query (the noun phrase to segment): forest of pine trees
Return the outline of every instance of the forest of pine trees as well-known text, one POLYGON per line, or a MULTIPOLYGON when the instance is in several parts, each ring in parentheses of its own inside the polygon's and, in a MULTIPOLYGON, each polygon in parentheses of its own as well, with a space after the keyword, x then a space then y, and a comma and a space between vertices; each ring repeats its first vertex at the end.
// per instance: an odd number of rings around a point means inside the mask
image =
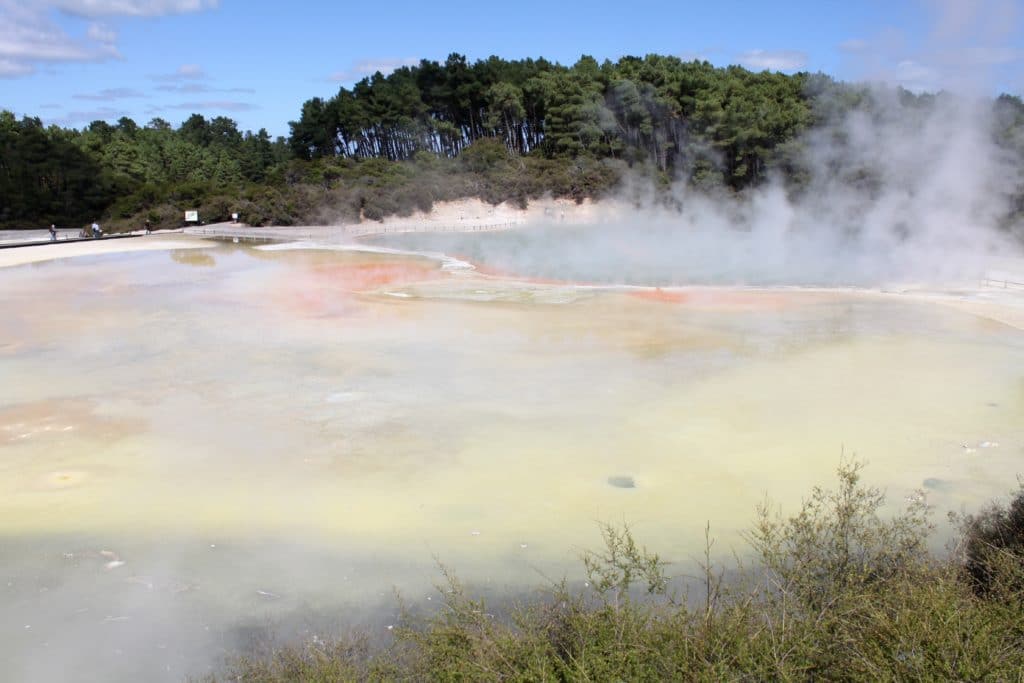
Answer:
MULTIPOLYGON (((601 63, 585 55, 570 67, 539 59, 508 60, 496 57, 472 62, 454 53, 442 63, 427 60, 385 75, 377 73, 326 99, 315 97, 302 104, 286 138, 271 139, 265 130, 240 132, 232 119, 194 114, 176 129, 160 118, 141 126, 127 117, 112 124, 97 120, 80 130, 45 125, 37 118, 0 111, 0 226, 81 225, 99 217, 125 227, 147 219, 164 226, 180 223, 181 209, 200 207, 205 220, 220 220, 237 210, 251 224, 379 219, 389 214, 429 208, 435 201, 475 196, 491 202, 512 201, 521 204, 545 195, 581 200, 611 192, 626 174, 650 179, 654 188, 682 182, 700 191, 738 193, 771 180, 782 180, 792 192, 807 184, 807 171, 800 158, 802 136, 857 109, 870 116, 881 109, 873 87, 840 83, 822 74, 757 72, 668 56, 627 57, 601 63)), ((1002 95, 994 100, 994 139, 1024 167, 1024 104, 1018 96, 1002 95)), ((917 115, 945 95, 916 94, 900 89, 894 94, 908 116, 917 115)), ((1019 188, 1006 210, 1009 217, 1024 213, 1024 188, 1019 188)))

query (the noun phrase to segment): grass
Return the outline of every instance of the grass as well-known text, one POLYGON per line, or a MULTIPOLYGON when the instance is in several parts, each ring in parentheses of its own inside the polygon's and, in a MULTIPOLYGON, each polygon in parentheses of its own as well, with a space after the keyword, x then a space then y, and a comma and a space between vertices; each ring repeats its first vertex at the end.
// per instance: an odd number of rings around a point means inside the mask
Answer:
POLYGON ((884 494, 861 482, 862 463, 847 460, 840 465, 835 490, 815 488, 795 516, 782 517, 766 502, 748 534, 753 556, 726 568, 712 565, 710 535, 702 564, 701 596, 670 594, 663 560, 637 542, 628 526, 602 526, 604 550, 585 553, 582 559, 590 588, 580 593, 561 583, 532 599, 498 611, 468 592, 449 569, 443 567, 442 608, 429 616, 405 612, 391 642, 379 643, 355 635, 328 642, 318 639, 250 657, 238 657, 214 680, 271 682, 286 681, 432 680, 443 681, 751 681, 776 680, 893 681, 919 680, 1024 681, 1024 487, 1005 505, 993 504, 977 515, 958 518, 960 534, 947 554, 935 556, 926 543, 933 529, 923 495, 891 519, 880 515, 884 494))

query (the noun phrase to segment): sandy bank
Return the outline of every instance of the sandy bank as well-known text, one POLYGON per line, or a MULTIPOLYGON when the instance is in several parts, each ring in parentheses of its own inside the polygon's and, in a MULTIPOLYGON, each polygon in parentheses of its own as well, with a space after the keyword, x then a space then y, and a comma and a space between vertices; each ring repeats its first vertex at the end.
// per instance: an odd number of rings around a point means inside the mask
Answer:
POLYGON ((118 253, 199 248, 208 248, 211 244, 188 236, 174 235, 151 235, 133 239, 88 241, 84 242, 59 243, 37 246, 0 250, 0 267, 8 267, 58 259, 118 253))
POLYGON ((524 225, 539 223, 558 224, 582 224, 598 222, 602 216, 622 208, 622 203, 611 200, 605 200, 599 203, 587 199, 580 203, 566 199, 532 200, 525 209, 506 203, 492 205, 478 199, 465 199, 456 201, 435 203, 433 208, 429 213, 417 212, 408 217, 390 216, 382 221, 367 221, 348 227, 364 232, 449 231, 511 228, 524 225))
POLYGON ((243 224, 223 223, 187 228, 184 233, 195 236, 248 238, 272 240, 299 240, 338 243, 350 241, 355 237, 400 232, 474 232, 507 230, 539 223, 552 224, 579 225, 597 222, 604 216, 623 207, 621 203, 608 200, 599 204, 589 200, 578 203, 564 199, 535 200, 525 209, 506 203, 491 205, 478 199, 465 199, 456 201, 435 203, 431 212, 416 212, 406 217, 390 216, 381 221, 369 221, 315 225, 274 226, 252 227, 243 224))

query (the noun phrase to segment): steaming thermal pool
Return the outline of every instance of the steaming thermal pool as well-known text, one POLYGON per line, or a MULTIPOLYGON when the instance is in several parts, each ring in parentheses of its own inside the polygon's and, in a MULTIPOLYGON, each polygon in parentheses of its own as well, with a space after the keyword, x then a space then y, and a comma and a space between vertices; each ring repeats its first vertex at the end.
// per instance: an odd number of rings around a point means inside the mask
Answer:
POLYGON ((198 673, 266 628, 294 634, 353 619, 383 630, 394 618, 393 586, 414 606, 429 606, 436 557, 472 583, 515 591, 553 577, 582 578, 576 554, 600 544, 596 521, 631 522, 639 539, 690 572, 708 520, 721 548, 743 548, 740 537, 766 493, 791 511, 813 484, 830 483, 842 451, 868 459, 867 480, 885 487, 895 504, 922 487, 940 514, 1008 493, 1024 463, 1024 331, 950 307, 869 293, 808 291, 605 289, 492 278, 412 255, 309 250, 268 250, 214 243, 210 248, 85 257, 0 269, 3 320, 0 357, 0 667, 11 680, 104 680, 131 677, 176 680, 198 673))

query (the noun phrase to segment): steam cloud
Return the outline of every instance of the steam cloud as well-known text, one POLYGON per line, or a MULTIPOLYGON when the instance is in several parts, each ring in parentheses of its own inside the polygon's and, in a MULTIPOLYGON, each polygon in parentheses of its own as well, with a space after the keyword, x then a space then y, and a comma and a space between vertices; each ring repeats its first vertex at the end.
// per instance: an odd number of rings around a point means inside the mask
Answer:
POLYGON ((902 105, 897 90, 878 86, 871 91, 875 106, 838 115, 799 140, 797 157, 809 180, 805 189, 797 193, 777 179, 743 196, 706 195, 677 183, 668 203, 655 198, 641 181, 632 182, 616 201, 599 204, 595 224, 575 228, 553 221, 504 235, 412 237, 416 246, 462 254, 504 271, 588 282, 670 285, 674 284, 874 286, 978 281, 995 260, 1022 254, 1021 227, 1007 224, 1009 197, 1022 180, 1019 162, 993 140, 991 99, 939 94, 930 106, 902 105))

